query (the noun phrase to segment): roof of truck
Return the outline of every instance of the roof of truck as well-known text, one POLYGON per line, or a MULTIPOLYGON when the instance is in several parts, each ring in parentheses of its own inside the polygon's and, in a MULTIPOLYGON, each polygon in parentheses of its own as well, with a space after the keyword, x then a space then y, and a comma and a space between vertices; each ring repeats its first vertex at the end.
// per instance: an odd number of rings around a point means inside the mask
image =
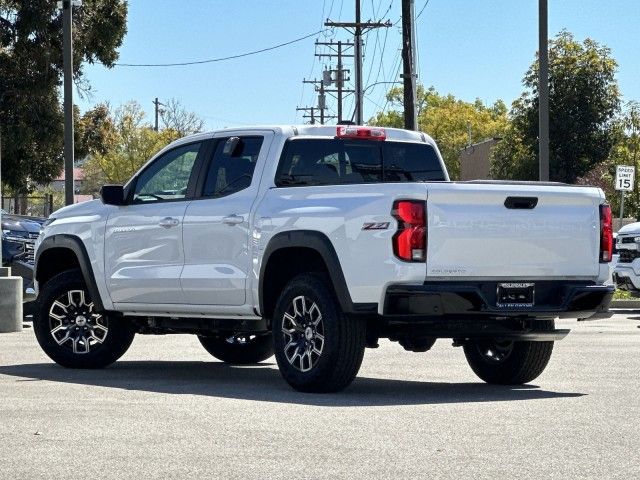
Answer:
MULTIPOLYGON (((289 135, 293 137, 299 136, 322 137, 336 137, 337 125, 260 125, 258 126, 247 126, 226 128, 187 136, 175 141, 172 145, 175 145, 192 141, 209 138, 215 135, 227 133, 231 134, 239 132, 256 132, 268 130, 273 131, 277 134, 289 135)), ((409 141, 414 141, 435 144, 434 140, 428 135, 422 132, 411 131, 402 129, 372 126, 362 126, 365 128, 381 128, 385 130, 386 138, 390 140, 409 141)))

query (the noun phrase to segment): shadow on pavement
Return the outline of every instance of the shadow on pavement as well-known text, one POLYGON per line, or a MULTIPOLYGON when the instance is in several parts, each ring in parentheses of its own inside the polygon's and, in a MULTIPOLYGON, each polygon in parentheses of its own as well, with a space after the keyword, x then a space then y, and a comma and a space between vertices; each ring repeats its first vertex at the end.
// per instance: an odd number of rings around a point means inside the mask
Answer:
POLYGON ((271 368, 274 363, 239 367, 213 362, 137 361, 123 361, 103 370, 76 370, 66 369, 54 364, 32 364, 0 366, 0 374, 22 378, 16 381, 48 381, 159 393, 183 394, 318 406, 379 406, 534 400, 553 398, 579 397, 586 394, 544 391, 532 385, 514 387, 489 385, 482 383, 439 383, 359 377, 345 391, 335 394, 305 394, 294 391, 282 379, 277 369, 271 368))

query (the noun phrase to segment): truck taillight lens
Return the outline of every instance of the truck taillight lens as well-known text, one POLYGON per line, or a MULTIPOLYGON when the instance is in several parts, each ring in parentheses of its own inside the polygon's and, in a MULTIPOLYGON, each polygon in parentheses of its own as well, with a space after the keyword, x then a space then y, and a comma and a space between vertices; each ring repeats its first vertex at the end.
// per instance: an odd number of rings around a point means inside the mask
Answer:
POLYGON ((603 263, 610 262, 612 258, 613 248, 613 238, 612 215, 610 205, 605 204, 600 206, 600 262, 603 263))
POLYGON ((426 214, 424 201, 403 200, 395 202, 392 214, 398 221, 398 230, 393 238, 393 244, 394 254, 399 258, 405 261, 416 262, 426 262, 426 214))

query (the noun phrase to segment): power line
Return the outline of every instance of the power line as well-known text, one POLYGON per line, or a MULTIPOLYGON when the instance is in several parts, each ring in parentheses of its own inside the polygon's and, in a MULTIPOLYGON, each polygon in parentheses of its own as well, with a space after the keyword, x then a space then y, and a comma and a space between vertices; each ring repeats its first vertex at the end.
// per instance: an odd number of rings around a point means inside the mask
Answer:
POLYGON ((235 59, 253 55, 273 50, 299 42, 306 39, 320 34, 331 29, 323 29, 296 39, 270 47, 235 55, 205 60, 185 62, 170 63, 150 64, 116 63, 113 65, 123 67, 162 67, 185 66, 203 64, 212 63, 235 59))
MULTIPOLYGON (((391 78, 398 78, 399 73, 402 65, 401 57, 399 55, 397 65, 394 76, 391 78)), ((387 97, 384 107, 381 113, 384 113, 387 107, 390 102, 389 98, 387 97)))
POLYGON ((387 40, 389 29, 385 29, 385 35, 382 46, 380 57, 380 61, 374 82, 372 83, 374 83, 378 82, 379 76, 382 70, 383 76, 386 76, 386 72, 384 72, 384 68, 383 63, 385 50, 386 48, 387 40))
POLYGON ((426 1, 419 13, 416 16, 416 20, 420 17, 423 12, 428 5, 430 1, 431 0, 426 0, 426 1))

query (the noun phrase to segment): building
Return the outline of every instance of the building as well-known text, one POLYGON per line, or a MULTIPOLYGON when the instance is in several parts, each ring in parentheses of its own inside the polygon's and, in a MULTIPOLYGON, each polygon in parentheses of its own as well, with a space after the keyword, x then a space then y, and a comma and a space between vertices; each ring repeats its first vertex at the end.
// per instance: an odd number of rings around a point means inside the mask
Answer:
MULTIPOLYGON (((80 203, 91 200, 93 199, 92 195, 80 194, 85 181, 84 169, 81 167, 74 167, 74 203, 80 203)), ((65 173, 63 169, 60 175, 50 182, 49 187, 56 192, 64 192, 65 186, 65 173)))
MULTIPOLYGON (((81 191, 85 178, 84 174, 84 170, 80 167, 74 167, 74 190, 77 194, 77 192, 81 191)), ((54 191, 63 192, 65 188, 65 174, 64 169, 56 178, 51 181, 49 185, 54 191)))
POLYGON ((468 146, 461 150, 459 158, 460 162, 460 180, 482 180, 491 179, 490 172, 490 159, 492 148, 502 139, 498 138, 491 138, 468 146))

